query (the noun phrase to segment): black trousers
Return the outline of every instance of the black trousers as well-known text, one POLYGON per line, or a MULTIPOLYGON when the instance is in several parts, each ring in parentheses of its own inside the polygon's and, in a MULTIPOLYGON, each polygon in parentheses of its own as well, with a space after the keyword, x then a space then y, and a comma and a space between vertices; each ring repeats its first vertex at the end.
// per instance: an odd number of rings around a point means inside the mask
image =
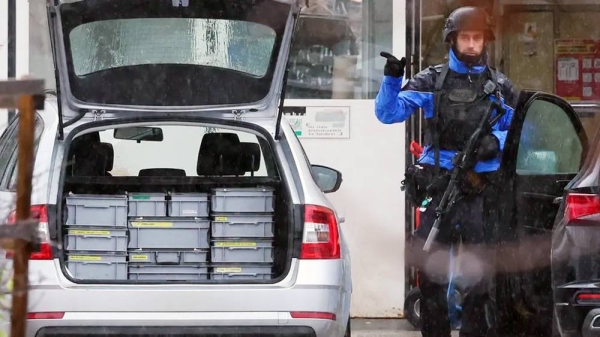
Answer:
MULTIPOLYGON (((483 246, 494 241, 494 217, 496 212, 494 206, 495 184, 491 181, 480 194, 462 197, 445 216, 444 220, 440 225, 436 241, 442 244, 443 249, 449 248, 453 243, 455 252, 458 248, 459 242, 469 245, 483 246)), ((421 332, 423 337, 450 337, 451 329, 448 313, 447 293, 448 281, 444 274, 434 276, 428 271, 419 270, 418 274, 421 297, 420 307, 422 322, 421 332)), ((475 282, 469 282, 469 286, 463 290, 461 326, 459 335, 471 337, 490 336, 494 334, 493 323, 489 314, 495 311, 490 300, 489 291, 491 286, 490 277, 485 277, 475 282)), ((425 211, 421 213, 421 221, 415 235, 425 241, 435 220, 435 210, 441 200, 442 194, 432 195, 432 199, 425 211)), ((482 262, 489 257, 482 257, 482 262)))

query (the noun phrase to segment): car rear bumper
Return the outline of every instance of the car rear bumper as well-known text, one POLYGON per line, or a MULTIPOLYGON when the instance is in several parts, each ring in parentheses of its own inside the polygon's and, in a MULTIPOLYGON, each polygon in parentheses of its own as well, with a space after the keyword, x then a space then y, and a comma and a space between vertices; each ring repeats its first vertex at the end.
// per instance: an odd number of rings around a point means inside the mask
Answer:
POLYGON ((264 337, 277 336, 306 337, 337 336, 341 337, 342 325, 342 320, 316 319, 293 319, 290 313, 272 312, 247 313, 243 312, 215 313, 147 313, 143 312, 133 313, 101 313, 88 312, 84 313, 66 313, 62 319, 51 319, 27 320, 27 337, 43 337, 66 336, 72 337, 115 336, 137 336, 141 337, 158 336, 223 336, 238 336, 243 332, 247 337, 259 336, 264 337))
POLYGON ((596 336, 600 337, 600 301, 590 300, 592 301, 582 301, 577 299, 579 294, 598 293, 597 282, 584 281, 586 282, 573 282, 556 287, 554 291, 554 301, 556 325, 561 336, 564 337, 587 337, 596 336))
MULTIPOLYGON (((40 314, 41 319, 29 319, 27 325, 28 337, 57 335, 66 327, 89 327, 82 336, 95 336, 99 330, 103 336, 147 336, 160 335, 160 328, 173 328, 173 336, 184 335, 191 329, 199 329, 198 336, 210 336, 210 328, 219 327, 231 332, 221 336, 234 335, 237 328, 271 327, 264 333, 257 331, 262 336, 343 336, 349 314, 349 295, 338 274, 340 261, 305 261, 301 269, 296 260, 288 278, 280 283, 271 285, 104 285, 77 285, 66 282, 55 268, 55 278, 33 279, 40 281, 29 290, 29 314, 40 314), (61 313, 56 319, 47 319, 46 313, 61 313), (120 332, 116 327, 129 327, 120 332), (291 316, 295 312, 302 313, 301 318, 297 315, 291 316), (129 333, 138 328, 141 333, 129 333)), ((32 273, 44 271, 43 275, 50 276, 48 270, 55 264, 34 265, 32 273)), ((69 333, 69 337, 80 336, 69 333)))
POLYGON ((593 309, 587 314, 582 326, 582 337, 600 337, 600 309, 593 309))
POLYGON ((196 336, 221 336, 225 337, 230 336, 239 336, 241 332, 246 337, 272 337, 279 336, 302 337, 313 337, 317 336, 315 332, 312 328, 303 326, 279 328, 275 327, 189 327, 122 327, 99 326, 95 327, 49 327, 40 329, 35 337, 62 337, 66 336, 75 337, 128 336, 144 337, 157 336, 187 337, 196 336))

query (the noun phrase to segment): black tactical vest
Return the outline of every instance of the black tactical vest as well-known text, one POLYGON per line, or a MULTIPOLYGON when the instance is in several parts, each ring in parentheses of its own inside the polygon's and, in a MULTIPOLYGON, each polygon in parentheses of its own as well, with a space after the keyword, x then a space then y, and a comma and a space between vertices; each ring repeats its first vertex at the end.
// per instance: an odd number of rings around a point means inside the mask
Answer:
POLYGON ((443 85, 439 105, 435 110, 438 114, 437 129, 439 140, 439 145, 441 150, 454 150, 459 151, 464 149, 470 137, 476 130, 487 109, 490 109, 489 97, 482 97, 484 90, 484 86, 491 77, 488 71, 477 74, 460 74, 449 69, 443 85))

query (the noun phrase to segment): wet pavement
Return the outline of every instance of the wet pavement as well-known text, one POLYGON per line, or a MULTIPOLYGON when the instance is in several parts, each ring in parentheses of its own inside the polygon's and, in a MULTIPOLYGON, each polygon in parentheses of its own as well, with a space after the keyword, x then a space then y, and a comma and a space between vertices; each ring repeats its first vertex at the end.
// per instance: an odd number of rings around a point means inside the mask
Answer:
MULTIPOLYGON (((403 319, 352 319, 351 323, 352 337, 420 337, 421 333, 410 325, 407 320, 403 319)), ((458 331, 452 331, 452 337, 458 337, 458 331)))

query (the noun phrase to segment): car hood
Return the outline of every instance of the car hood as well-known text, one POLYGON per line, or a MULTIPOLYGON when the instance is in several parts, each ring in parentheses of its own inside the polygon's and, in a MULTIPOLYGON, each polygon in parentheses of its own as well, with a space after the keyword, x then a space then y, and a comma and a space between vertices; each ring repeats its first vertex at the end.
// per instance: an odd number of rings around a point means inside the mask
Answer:
POLYGON ((62 116, 65 120, 85 114, 110 118, 129 117, 149 114, 192 115, 225 119, 241 119, 269 126, 273 129, 278 117, 278 108, 296 18, 299 11, 297 0, 73 0, 67 1, 50 0, 49 16, 59 87, 62 116))

